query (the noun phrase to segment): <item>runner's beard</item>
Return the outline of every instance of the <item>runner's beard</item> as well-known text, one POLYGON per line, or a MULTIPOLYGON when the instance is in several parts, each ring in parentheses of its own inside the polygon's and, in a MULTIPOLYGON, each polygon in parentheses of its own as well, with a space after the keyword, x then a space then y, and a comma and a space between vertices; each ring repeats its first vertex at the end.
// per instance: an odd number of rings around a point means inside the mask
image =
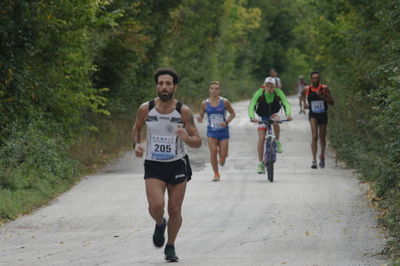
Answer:
POLYGON ((159 98, 162 102, 166 102, 172 99, 173 95, 173 93, 163 94, 159 92, 158 94, 159 98))

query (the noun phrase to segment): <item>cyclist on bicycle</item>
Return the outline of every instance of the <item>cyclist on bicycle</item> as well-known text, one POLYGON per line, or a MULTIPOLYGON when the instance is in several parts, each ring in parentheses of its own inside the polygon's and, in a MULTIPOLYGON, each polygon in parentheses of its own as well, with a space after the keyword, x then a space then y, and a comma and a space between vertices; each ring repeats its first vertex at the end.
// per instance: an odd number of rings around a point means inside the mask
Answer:
MULTIPOLYGON (((248 111, 249 117, 252 122, 257 122, 270 119, 271 118, 278 121, 281 119, 278 114, 283 104, 287 120, 291 120, 291 107, 283 91, 277 88, 276 80, 272 77, 268 77, 265 81, 264 85, 256 91, 251 100, 248 111), (259 116, 260 120, 255 118, 255 112, 259 116)), ((257 168, 257 172, 261 174, 265 173, 265 168, 263 163, 264 143, 267 127, 263 124, 258 125, 258 154, 259 162, 257 168)), ((273 127, 275 135, 275 139, 277 146, 277 151, 282 153, 282 145, 279 140, 280 134, 280 128, 279 123, 274 123, 273 127)))
POLYGON ((305 108, 309 108, 309 118, 312 136, 311 148, 313 160, 310 168, 317 169, 317 163, 316 159, 318 140, 319 136, 321 149, 320 156, 320 161, 319 165, 321 169, 325 167, 325 155, 326 137, 328 118, 327 112, 328 108, 328 104, 330 105, 334 105, 334 101, 329 90, 327 85, 320 83, 320 74, 317 70, 311 73, 311 85, 305 87, 304 94, 304 104, 305 108))

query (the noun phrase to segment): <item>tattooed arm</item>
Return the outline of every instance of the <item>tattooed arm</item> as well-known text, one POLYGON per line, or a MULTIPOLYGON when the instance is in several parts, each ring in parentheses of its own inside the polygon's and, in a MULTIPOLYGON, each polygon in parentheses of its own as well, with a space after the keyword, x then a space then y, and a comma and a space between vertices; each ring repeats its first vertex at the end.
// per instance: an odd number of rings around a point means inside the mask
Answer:
POLYGON ((176 132, 179 138, 183 140, 187 145, 193 148, 197 148, 201 146, 201 138, 199 134, 199 132, 195 125, 192 113, 190 109, 190 108, 185 105, 183 105, 181 110, 182 120, 185 126, 184 128, 178 128, 176 132))

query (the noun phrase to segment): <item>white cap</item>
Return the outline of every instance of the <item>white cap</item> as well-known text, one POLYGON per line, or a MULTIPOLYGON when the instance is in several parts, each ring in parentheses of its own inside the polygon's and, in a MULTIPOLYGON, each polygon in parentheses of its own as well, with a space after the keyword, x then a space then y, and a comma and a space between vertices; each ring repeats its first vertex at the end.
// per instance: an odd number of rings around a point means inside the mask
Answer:
POLYGON ((276 82, 275 78, 269 77, 266 78, 264 83, 266 84, 267 83, 271 83, 275 85, 276 87, 276 82))

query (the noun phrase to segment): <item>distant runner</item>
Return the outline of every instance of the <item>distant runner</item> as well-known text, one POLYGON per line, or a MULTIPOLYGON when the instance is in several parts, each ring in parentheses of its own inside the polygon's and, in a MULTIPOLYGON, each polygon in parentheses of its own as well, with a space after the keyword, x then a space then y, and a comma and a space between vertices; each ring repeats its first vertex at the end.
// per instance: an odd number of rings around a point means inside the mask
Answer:
POLYGON ((281 89, 282 89, 281 81, 279 77, 278 78, 278 73, 276 72, 274 68, 271 68, 269 72, 269 76, 265 79, 264 84, 265 84, 268 78, 272 78, 275 79, 276 84, 276 88, 281 89))
POLYGON ((305 86, 308 84, 304 81, 304 77, 301 75, 298 77, 298 81, 296 83, 296 89, 297 95, 299 99, 299 105, 300 109, 299 113, 301 114, 301 113, 305 114, 305 110, 303 102, 304 102, 304 92, 305 86))
POLYGON ((182 223, 181 209, 185 193, 186 184, 191 178, 192 172, 184 143, 194 148, 200 147, 201 139, 194 122, 191 110, 173 97, 178 85, 178 75, 173 69, 163 68, 157 70, 154 75, 158 97, 148 102, 143 103, 138 109, 136 121, 133 128, 133 145, 136 157, 142 157, 145 149, 142 139, 142 132, 145 124, 147 128, 146 157, 144 164, 145 171, 144 176, 150 216, 157 222, 153 236, 153 242, 156 247, 162 247, 165 241, 164 232, 168 226, 168 240, 164 250, 165 258, 169 263, 178 261, 174 246, 177 235, 182 223), (164 218, 165 192, 168 191, 168 211, 169 219, 164 218))
MULTIPOLYGON (((287 120, 291 120, 291 106, 287 100, 285 95, 282 90, 276 88, 276 81, 273 77, 268 77, 263 87, 258 89, 252 98, 249 107, 248 111, 249 117, 252 122, 257 122, 261 120, 266 120, 270 117, 275 120, 280 120, 278 113, 283 105, 287 119, 287 120), (255 116, 255 112, 259 116, 259 120, 255 116)), ((265 173, 265 168, 263 162, 264 146, 264 142, 266 134, 267 129, 265 125, 258 125, 258 154, 259 162, 257 168, 257 172, 261 174, 265 173)), ((275 141, 277 145, 277 151, 281 153, 283 151, 281 142, 279 141, 280 135, 280 128, 279 123, 274 123, 273 125, 275 136, 275 141)))
POLYGON ((229 129, 228 125, 234 118, 236 114, 227 98, 220 97, 220 84, 217 80, 210 83, 209 94, 210 97, 201 103, 198 122, 202 124, 205 113, 207 113, 208 121, 207 132, 209 151, 210 149, 210 160, 214 173, 213 181, 220 181, 220 174, 218 168, 218 154, 219 156, 219 162, 222 167, 225 163, 228 154, 229 142, 229 129), (229 116, 226 120, 226 111, 229 111, 229 116))
POLYGON ((318 140, 319 136, 321 149, 320 156, 320 160, 319 164, 320 168, 325 168, 325 157, 326 137, 328 118, 328 105, 334 105, 334 101, 329 90, 327 85, 320 83, 320 74, 317 70, 311 73, 311 81, 312 85, 305 87, 304 96, 304 104, 305 108, 309 108, 309 118, 312 136, 311 148, 313 160, 310 168, 317 169, 317 163, 316 159, 318 140))

